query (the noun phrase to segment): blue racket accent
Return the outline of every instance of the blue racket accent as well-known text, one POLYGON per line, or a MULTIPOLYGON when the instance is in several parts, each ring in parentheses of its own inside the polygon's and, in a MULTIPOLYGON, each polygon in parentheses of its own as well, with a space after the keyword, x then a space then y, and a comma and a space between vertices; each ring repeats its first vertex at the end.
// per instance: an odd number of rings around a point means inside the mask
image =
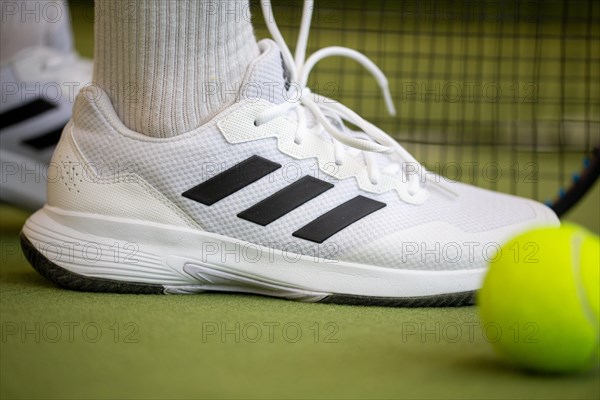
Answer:
POLYGON ((548 206, 549 207, 551 207, 553 205, 553 201, 548 199, 547 198, 544 202, 544 204, 548 206))
POLYGON ((552 208, 559 217, 570 209, 573 205, 578 202, 600 177, 600 147, 595 147, 589 156, 584 158, 582 162, 585 167, 579 172, 575 172, 571 175, 573 184, 567 188, 560 188, 559 195, 552 203, 552 208))

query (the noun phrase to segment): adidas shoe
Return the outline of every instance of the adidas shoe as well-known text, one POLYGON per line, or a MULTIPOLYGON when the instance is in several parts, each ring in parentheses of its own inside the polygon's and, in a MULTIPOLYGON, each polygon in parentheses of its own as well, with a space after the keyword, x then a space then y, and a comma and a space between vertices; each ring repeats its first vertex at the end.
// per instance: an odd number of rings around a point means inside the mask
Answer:
POLYGON ((76 54, 64 54, 53 49, 44 47, 32 47, 21 51, 0 67, 1 92, 0 123, 0 159, 1 167, 0 200, 31 209, 37 209, 43 206, 46 200, 46 181, 49 170, 48 165, 63 128, 71 116, 73 104, 76 95, 83 86, 91 81, 92 73, 92 65, 90 61, 79 58, 76 54))
POLYGON ((267 39, 258 43, 262 53, 249 67, 237 101, 201 127, 175 137, 157 139, 129 130, 118 118, 106 94, 96 87, 85 88, 76 101, 73 118, 66 126, 51 162, 58 170, 48 182, 48 204, 29 218, 22 230, 22 247, 32 266, 51 281, 68 289, 125 293, 199 293, 207 291, 244 292, 314 302, 415 306, 470 305, 488 264, 501 243, 518 232, 537 225, 559 223, 550 208, 536 202, 456 183, 446 182, 425 170, 398 143, 339 103, 312 94, 304 85, 311 64, 328 55, 345 55, 360 58, 353 50, 329 49, 305 60, 293 58, 275 26, 270 27, 277 43, 267 39), (340 126, 340 121, 349 121, 363 131, 359 136, 340 126))

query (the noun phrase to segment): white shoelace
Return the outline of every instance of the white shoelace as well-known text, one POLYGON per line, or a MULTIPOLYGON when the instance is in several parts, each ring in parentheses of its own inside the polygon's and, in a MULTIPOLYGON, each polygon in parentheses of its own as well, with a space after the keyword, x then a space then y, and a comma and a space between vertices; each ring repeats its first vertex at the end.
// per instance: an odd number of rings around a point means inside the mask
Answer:
POLYGON ((320 49, 305 59, 310 25, 312 17, 313 0, 305 0, 297 45, 294 58, 274 19, 270 0, 260 0, 266 24, 273 38, 280 48, 284 62, 290 74, 291 85, 290 90, 297 91, 289 96, 297 101, 288 101, 272 107, 260 114, 254 123, 258 126, 294 109, 299 122, 295 137, 295 143, 301 144, 304 133, 308 130, 305 108, 311 111, 322 128, 333 138, 336 165, 343 165, 346 153, 344 146, 363 152, 369 178, 373 185, 377 185, 382 173, 401 174, 405 194, 410 197, 416 197, 424 191, 421 185, 426 179, 426 171, 416 159, 390 136, 380 129, 367 121, 350 109, 337 101, 312 93, 307 86, 309 75, 316 64, 324 58, 335 56, 347 57, 358 62, 373 75, 382 91, 385 102, 390 114, 396 115, 390 92, 387 79, 381 70, 365 55, 355 50, 345 47, 333 46, 320 49), (335 127, 328 118, 349 122, 360 128, 364 135, 355 135, 343 126, 335 127), (390 163, 381 170, 372 153, 390 154, 390 163), (410 171, 394 160, 399 160, 405 165, 410 165, 410 171), (366 135, 366 138, 356 137, 366 135))

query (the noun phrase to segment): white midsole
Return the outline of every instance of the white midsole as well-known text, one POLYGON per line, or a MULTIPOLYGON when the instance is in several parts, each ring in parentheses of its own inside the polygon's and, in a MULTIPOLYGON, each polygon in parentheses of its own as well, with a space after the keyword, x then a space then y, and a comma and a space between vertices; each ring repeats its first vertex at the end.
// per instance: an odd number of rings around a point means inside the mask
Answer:
POLYGON ((24 234, 44 256, 57 265, 74 273, 89 277, 164 285, 170 293, 185 293, 212 290, 239 291, 316 300, 333 293, 366 296, 389 297, 406 297, 436 295, 476 290, 480 287, 485 270, 425 271, 395 269, 301 255, 274 249, 199 230, 144 221, 68 211, 46 205, 29 218, 23 229, 24 234))

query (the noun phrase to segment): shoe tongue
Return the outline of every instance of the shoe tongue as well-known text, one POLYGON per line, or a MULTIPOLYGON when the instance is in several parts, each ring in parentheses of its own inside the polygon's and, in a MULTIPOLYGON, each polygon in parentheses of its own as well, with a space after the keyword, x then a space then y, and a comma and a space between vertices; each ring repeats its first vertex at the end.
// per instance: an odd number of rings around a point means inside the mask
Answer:
MULTIPOLYGON (((286 101, 296 101, 297 97, 289 91, 291 84, 291 76, 283 60, 283 56, 279 47, 273 40, 265 39, 257 43, 262 54, 249 65, 249 73, 241 89, 241 97, 253 100, 263 99, 274 104, 280 104, 286 101)), ((307 127, 311 128, 317 124, 316 118, 309 110, 305 110, 307 127)))
POLYGON ((249 99, 263 99, 275 104, 280 104, 289 99, 288 92, 290 85, 290 75, 284 64, 281 52, 277 44, 273 40, 265 39, 257 43, 262 54, 249 65, 249 73, 242 87, 242 96, 249 99))
MULTIPOLYGON (((250 64, 248 74, 241 89, 241 93, 242 97, 253 100, 262 99, 270 102, 274 104, 280 104, 286 101, 294 101, 293 94, 289 94, 290 84, 290 75, 284 63, 280 48, 273 40, 265 39, 257 43, 262 54, 250 64)), ((318 122, 315 116, 309 110, 305 109, 306 124, 309 129, 313 128, 318 122)), ((384 167, 390 163, 390 159, 384 154, 375 154, 375 158, 376 162, 380 167, 384 167)), ((327 117, 331 123, 340 129, 345 130, 349 129, 334 118, 327 117)), ((349 135, 358 137, 368 140, 370 139, 363 134, 357 133, 348 130, 349 135)), ((329 141, 333 140, 329 134, 323 131, 320 134, 324 139, 329 141)), ((353 157, 364 161, 364 154, 361 152, 353 157)), ((293 119, 293 111, 289 110, 290 115, 293 119)))

